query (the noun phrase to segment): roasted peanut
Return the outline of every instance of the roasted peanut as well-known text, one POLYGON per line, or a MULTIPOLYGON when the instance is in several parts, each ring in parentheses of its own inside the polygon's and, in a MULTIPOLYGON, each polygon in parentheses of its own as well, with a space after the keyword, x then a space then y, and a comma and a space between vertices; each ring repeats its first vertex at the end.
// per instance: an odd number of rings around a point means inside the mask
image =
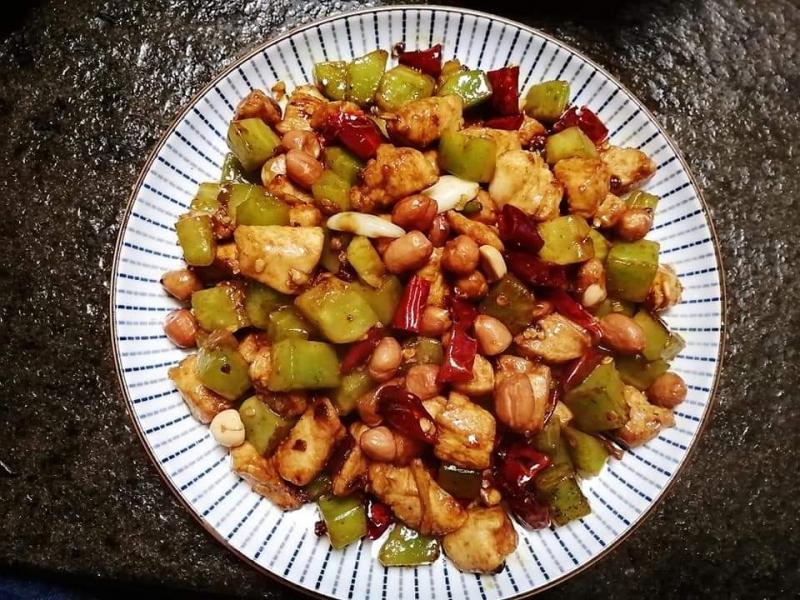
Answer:
POLYGON ((423 267, 432 253, 434 247, 421 231, 412 231, 392 241, 387 248, 383 256, 386 268, 391 272, 396 274, 419 269, 423 267))
POLYGON ((302 151, 316 159, 319 158, 321 151, 321 145, 319 139, 313 132, 305 130, 292 130, 284 134, 281 141, 284 148, 288 150, 298 150, 302 151))
POLYGON ((625 241, 636 241, 644 238, 651 229, 653 222, 653 217, 651 209, 641 208, 633 208, 625 211, 616 225, 615 230, 618 236, 625 241))
POLYGON ((362 451, 368 458, 381 462, 392 462, 395 458, 397 453, 397 449, 393 432, 385 426, 379 426, 363 432, 359 439, 359 445, 362 451))
POLYGON ((503 257, 499 250, 489 245, 483 245, 479 247, 480 259, 480 263, 484 274, 489 282, 493 282, 498 280, 507 274, 507 266, 503 257))
POLYGON ((312 156, 300 150, 293 149, 286 152, 286 174, 292 182, 306 189, 310 189, 313 184, 322 176, 324 169, 323 165, 316 159, 312 156))
POLYGON ((228 409, 222 411, 215 416, 209 425, 210 431, 216 442, 225 447, 235 447, 241 445, 245 440, 245 429, 238 410, 234 409, 228 409))
POLYGON ((602 331, 605 342, 614 350, 623 354, 635 354, 639 353, 644 349, 646 341, 644 333, 641 327, 630 317, 624 314, 612 312, 604 316, 600 321, 600 327, 602 331))
POLYGON ((439 247, 444 246, 450 234, 450 226, 443 212, 436 215, 428 232, 428 238, 434 247, 439 247))
POLYGON ((454 292, 457 297, 464 299, 477 299, 483 297, 488 291, 488 284, 483 274, 479 271, 475 271, 467 276, 459 278, 454 282, 454 292))
POLYGON ((647 398, 651 403, 661 407, 672 409, 684 401, 687 395, 687 387, 684 381, 680 376, 673 372, 666 372, 656 379, 647 390, 647 398))
POLYGON ((475 241, 467 235, 460 235, 446 243, 442 257, 442 267, 446 270, 457 275, 468 275, 474 272, 477 267, 480 255, 479 248, 475 241))
POLYGON ((482 354, 489 356, 493 356, 501 353, 509 347, 513 339, 513 336, 506 326, 499 320, 493 317, 486 315, 479 315, 476 319, 474 325, 474 331, 482 354))
POLYGON ((549 385, 544 385, 537 375, 519 374, 513 374, 502 379, 495 390, 494 397, 495 413, 498 419, 513 431, 521 433, 534 433, 540 430, 543 425, 549 392, 549 385))
POLYGON ((406 373, 405 382, 406 389, 417 396, 422 400, 426 400, 439 394, 441 390, 441 386, 436 381, 439 369, 439 366, 434 364, 423 364, 410 367, 406 373))
POLYGON ((420 333, 425 336, 430 337, 438 337, 448 331, 452 323, 447 309, 429 305, 423 311, 420 324, 420 333))
POLYGON ((402 360, 402 348, 395 338, 388 336, 381 339, 373 352, 368 364, 368 373, 375 381, 382 382, 389 380, 394 376, 398 369, 402 360))
POLYGON ((188 348, 196 345, 196 338, 198 327, 196 320, 190 310, 186 309, 179 309, 169 313, 165 319, 163 328, 166 335, 171 342, 180 348, 188 348))
POLYGON ((194 292, 203 289, 202 281, 191 271, 187 269, 182 269, 165 273, 161 279, 161 283, 165 290, 178 300, 183 302, 189 300, 194 292))
POLYGON ((437 213, 437 204, 434 199, 422 194, 416 194, 400 200, 394 207, 392 211, 392 221, 399 226, 406 230, 413 230, 426 231, 431 228, 434 219, 437 213))

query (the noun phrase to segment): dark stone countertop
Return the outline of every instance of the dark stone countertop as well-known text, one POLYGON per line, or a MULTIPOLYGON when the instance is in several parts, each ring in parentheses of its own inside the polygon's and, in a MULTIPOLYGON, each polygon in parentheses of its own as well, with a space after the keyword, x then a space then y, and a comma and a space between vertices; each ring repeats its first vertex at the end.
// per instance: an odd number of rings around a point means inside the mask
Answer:
MULTIPOLYGON (((245 0, 52 1, 21 3, 3 18, 0 45, 0 196, 6 218, 0 221, 0 424, 0 567, 35 577, 46 576, 131 590, 136 585, 248 596, 287 597, 290 592, 245 566, 210 538, 178 504, 149 463, 124 413, 111 357, 107 308, 114 243, 129 190, 151 147, 189 97, 243 49, 297 23, 355 7, 360 3, 245 0)), ((528 3, 529 9, 500 11, 570 42, 621 78, 659 118, 688 157, 711 208, 724 254, 729 298, 726 367, 713 418, 693 460, 659 508, 633 536, 606 559, 545 595, 563 597, 775 597, 795 595, 800 585, 800 528, 797 474, 800 422, 800 277, 800 246, 795 238, 800 227, 800 39, 800 4, 795 0, 618 1, 581 4, 528 3)))

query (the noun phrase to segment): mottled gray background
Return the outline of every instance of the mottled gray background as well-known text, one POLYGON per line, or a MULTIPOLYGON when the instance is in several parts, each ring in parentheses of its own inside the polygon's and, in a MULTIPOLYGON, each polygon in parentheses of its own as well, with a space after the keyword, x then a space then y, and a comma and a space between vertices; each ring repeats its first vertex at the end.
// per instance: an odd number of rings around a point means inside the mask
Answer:
MULTIPOLYGON (((246 567, 210 538, 177 503, 149 463, 125 416, 115 378, 108 332, 107 298, 114 243, 127 195, 151 147, 189 97, 244 49, 300 22, 363 5, 358 2, 310 2, 253 0, 104 2, 100 0, 22 2, 0 18, 0 199, 5 217, 0 220, 0 560, 2 571, 130 591, 136 586, 278 598, 290 592, 246 567)), ((525 9, 502 9, 503 3, 470 3, 534 25, 574 45, 617 75, 656 115, 686 153, 711 208, 724 255, 729 295, 727 365, 713 418, 694 459, 656 512, 630 539, 606 559, 544 596, 556 597, 796 597, 800 582, 798 477, 800 289, 797 276, 800 182, 797 140, 800 136, 800 3, 795 0, 666 0, 634 2, 528 2, 525 9)))

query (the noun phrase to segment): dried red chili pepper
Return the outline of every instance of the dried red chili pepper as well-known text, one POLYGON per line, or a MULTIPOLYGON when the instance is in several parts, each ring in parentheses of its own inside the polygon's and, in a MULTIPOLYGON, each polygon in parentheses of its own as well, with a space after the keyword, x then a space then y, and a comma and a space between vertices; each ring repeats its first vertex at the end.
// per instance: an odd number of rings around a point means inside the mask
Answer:
POLYGON ((392 324, 394 328, 419 334, 421 317, 430 292, 431 282, 419 276, 413 276, 409 281, 406 286, 393 318, 392 324))
POLYGON ((380 537, 394 520, 391 510, 384 504, 373 499, 367 501, 367 529, 369 539, 374 540, 380 537))
POLYGON ((487 72, 488 79, 492 88, 492 95, 490 98, 490 105, 494 112, 500 115, 515 115, 519 113, 519 93, 518 86, 519 66, 511 66, 487 72))
POLYGON ((510 204, 505 204, 498 216, 499 235, 505 244, 512 247, 516 247, 529 252, 538 252, 543 245, 543 240, 538 231, 537 223, 528 215, 518 208, 510 204))
POLYGON ((553 126, 554 131, 558 132, 568 128, 577 126, 598 146, 608 138, 608 130, 599 118, 588 108, 584 106, 579 108, 572 107, 565 111, 560 118, 553 126))
POLYGON ((511 511, 523 524, 536 529, 547 527, 550 523, 549 509, 536 498, 532 483, 535 476, 551 463, 549 457, 536 451, 528 446, 523 442, 502 443, 495 453, 493 472, 495 483, 499 488, 511 511))
POLYGON ((489 128, 505 130, 518 130, 522 125, 524 118, 522 114, 511 115, 491 118, 484 122, 484 126, 489 128))
POLYGON ((561 393, 565 394, 578 385, 597 367, 606 355, 595 347, 591 347, 585 354, 566 365, 561 378, 561 393))
POLYGON ((374 327, 367 332, 366 338, 351 345, 341 362, 339 371, 343 374, 348 374, 358 367, 365 363, 382 338, 382 328, 374 327))
POLYGON ((465 331, 469 331, 478 315, 477 307, 467 301, 451 296, 449 300, 449 306, 451 319, 454 323, 463 327, 465 331))
POLYGON ((588 331, 597 342, 602 336, 602 332, 598 320, 579 303, 572 298, 562 289, 550 291, 547 299, 552 303, 556 311, 560 313, 588 331))
POLYGON ((461 383, 470 381, 474 378, 473 369, 474 361, 477 354, 477 341, 467 333, 466 328, 461 324, 455 324, 451 330, 450 340, 445 349, 444 359, 437 376, 437 383, 461 383))
POLYGON ((552 288, 565 288, 568 284, 567 272, 565 267, 548 263, 527 252, 517 251, 507 252, 505 259, 508 267, 513 274, 528 284, 534 286, 552 288))
POLYGON ((434 420, 425 408, 418 396, 398 386, 386 386, 379 391, 377 397, 377 406, 378 412, 389 425, 411 438, 425 443, 432 444, 436 443, 436 429, 434 420))
POLYGON ((328 141, 338 140, 349 150, 364 160, 374 157, 383 140, 383 136, 373 121, 363 114, 340 111, 330 117, 322 132, 323 138, 328 141))
POLYGON ((427 50, 405 51, 399 52, 398 59, 399 63, 416 69, 433 77, 437 77, 441 74, 442 60, 442 44, 437 44, 427 50))

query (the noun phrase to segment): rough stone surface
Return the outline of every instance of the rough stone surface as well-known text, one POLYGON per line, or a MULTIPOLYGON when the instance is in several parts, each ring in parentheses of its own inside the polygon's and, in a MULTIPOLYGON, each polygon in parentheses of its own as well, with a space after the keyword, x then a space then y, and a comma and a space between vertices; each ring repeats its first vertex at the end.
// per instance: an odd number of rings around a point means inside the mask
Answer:
MULTIPOLYGON (((355 2, 145 0, 141 2, 59 1, 20 2, 0 25, 0 197, 6 217, 0 222, 0 440, 0 565, 7 569, 110 586, 154 586, 255 597, 286 598, 292 593, 246 567, 210 538, 179 506, 150 465, 125 416, 114 373, 108 331, 107 299, 114 242, 129 189, 149 150, 188 97, 245 48, 295 24, 361 5, 355 2)), ((800 6, 796 0, 662 0, 576 4, 533 3, 505 12, 573 44, 619 76, 654 112, 684 151, 711 205, 725 260, 729 299, 726 367, 715 414, 692 462, 652 517, 606 559, 545 595, 563 597, 776 597, 794 595, 800 586, 797 464, 800 424, 800 328, 797 231, 800 224, 800 163, 797 142, 800 137, 800 6)))

